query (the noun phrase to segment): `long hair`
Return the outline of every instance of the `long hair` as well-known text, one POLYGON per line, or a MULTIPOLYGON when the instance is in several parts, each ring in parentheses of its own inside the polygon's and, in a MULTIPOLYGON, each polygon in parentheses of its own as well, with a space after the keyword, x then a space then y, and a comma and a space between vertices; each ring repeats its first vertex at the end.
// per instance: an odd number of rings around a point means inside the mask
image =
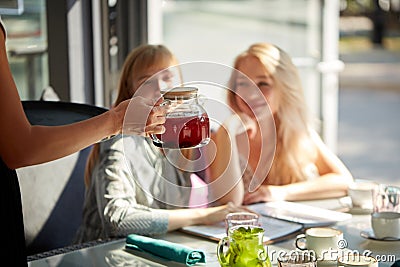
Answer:
MULTIPOLYGON (((113 106, 115 106, 124 101, 131 98, 140 86, 139 84, 133 88, 134 81, 141 77, 150 69, 162 68, 168 66, 176 65, 179 62, 169 49, 162 45, 154 45, 144 44, 132 50, 127 57, 123 65, 120 76, 118 88, 118 94, 113 106)), ((90 178, 94 167, 98 160, 100 151, 100 146, 99 143, 94 144, 87 161, 85 172, 85 184, 87 188, 90 184, 90 178)))
MULTIPOLYGON (((303 89, 298 71, 296 67, 287 53, 275 45, 267 43, 257 43, 252 45, 245 51, 236 57, 233 68, 237 69, 244 57, 250 56, 254 56, 262 63, 266 70, 271 76, 275 85, 274 89, 279 101, 278 109, 274 115, 276 130, 277 141, 275 154, 271 168, 266 181, 268 184, 279 185, 301 181, 306 179, 303 169, 305 164, 309 162, 309 158, 313 157, 313 152, 306 144, 309 139, 309 116, 303 93, 303 89)), ((229 85, 233 92, 229 90, 227 98, 228 103, 235 112, 242 112, 237 103, 235 95, 235 77, 231 77, 229 85)))

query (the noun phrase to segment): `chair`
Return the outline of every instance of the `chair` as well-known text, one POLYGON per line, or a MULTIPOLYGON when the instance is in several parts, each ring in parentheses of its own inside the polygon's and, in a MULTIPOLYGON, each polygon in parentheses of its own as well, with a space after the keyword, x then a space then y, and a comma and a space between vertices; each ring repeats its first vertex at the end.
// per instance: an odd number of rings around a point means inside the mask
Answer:
MULTIPOLYGON (((85 188, 83 179, 86 160, 90 150, 90 147, 66 157, 46 163, 17 169, 21 190, 23 211, 24 215, 25 232, 28 255, 35 254, 71 245, 75 234, 81 222, 85 188)), ((59 125, 68 124, 95 116, 107 110, 103 108, 83 104, 64 102, 42 101, 23 101, 23 106, 29 121, 35 125, 59 125)))

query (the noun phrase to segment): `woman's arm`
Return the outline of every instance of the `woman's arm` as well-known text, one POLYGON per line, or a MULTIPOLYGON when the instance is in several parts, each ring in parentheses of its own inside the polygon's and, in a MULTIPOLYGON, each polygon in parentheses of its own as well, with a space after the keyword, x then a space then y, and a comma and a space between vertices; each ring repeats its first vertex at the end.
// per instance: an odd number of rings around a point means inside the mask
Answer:
POLYGON ((318 154, 315 163, 319 172, 320 177, 319 178, 309 182, 310 187, 320 188, 320 190, 307 189, 311 192, 304 189, 305 194, 301 194, 301 191, 295 194, 296 190, 288 190, 289 193, 293 191, 291 198, 297 198, 299 199, 304 198, 308 199, 313 198, 325 198, 345 196, 347 192, 348 185, 353 181, 352 175, 348 169, 344 164, 326 145, 321 139, 317 132, 313 131, 311 133, 311 137, 317 149, 318 154))
MULTIPOLYGON (((0 123, 1 127, 0 136, 0 155, 4 162, 12 169, 45 162, 53 160, 76 152, 104 138, 121 132, 122 125, 125 113, 130 100, 125 101, 116 107, 96 117, 80 122, 63 126, 32 126, 27 119, 15 84, 9 67, 5 44, 4 35, 0 33, 0 79, 1 83, 0 88, 0 123)), ((165 111, 161 109, 151 110, 147 131, 163 131, 162 126, 158 125, 163 123, 165 111)), ((151 109, 144 99, 134 99, 142 106, 151 109)))
POLYGON ((329 198, 345 196, 347 193, 347 188, 349 184, 353 179, 352 175, 339 158, 325 145, 316 132, 311 133, 313 143, 314 143, 317 149, 317 156, 315 162, 317 168, 320 176, 317 178, 312 180, 279 186, 266 185, 262 185, 256 192, 246 195, 244 199, 244 204, 248 204, 263 201, 285 200, 290 201, 294 201, 329 198))
POLYGON ((240 211, 252 212, 244 207, 237 205, 233 204, 232 202, 228 202, 227 204, 215 207, 203 208, 179 209, 166 211, 169 215, 169 220, 168 231, 172 231, 186 226, 195 225, 209 225, 224 221, 227 214, 233 212, 242 212, 240 211))
POLYGON ((347 192, 347 187, 348 183, 346 178, 336 174, 327 174, 313 180, 300 182, 280 186, 270 185, 262 185, 254 192, 245 195, 243 204, 247 205, 252 203, 274 201, 284 200, 289 201, 296 201, 318 199, 333 198, 345 196, 347 192))

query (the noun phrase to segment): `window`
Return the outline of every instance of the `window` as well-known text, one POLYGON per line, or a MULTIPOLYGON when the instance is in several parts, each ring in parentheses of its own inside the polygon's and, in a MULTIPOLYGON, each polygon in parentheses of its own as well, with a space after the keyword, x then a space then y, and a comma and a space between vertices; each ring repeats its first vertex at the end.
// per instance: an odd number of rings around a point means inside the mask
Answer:
POLYGON ((338 57, 338 39, 339 1, 303 0, 238 0, 234 1, 222 0, 217 1, 209 0, 198 1, 194 0, 171 0, 159 1, 153 0, 148 2, 149 14, 153 14, 148 20, 149 42, 157 43, 161 42, 168 46, 177 56, 180 62, 201 61, 211 61, 231 66, 235 56, 248 47, 251 43, 267 41, 278 45, 289 53, 299 68, 307 101, 311 111, 322 122, 318 127, 328 145, 334 150, 336 146, 337 104, 337 74, 339 70, 338 57), (160 12, 161 19, 156 18, 160 12))

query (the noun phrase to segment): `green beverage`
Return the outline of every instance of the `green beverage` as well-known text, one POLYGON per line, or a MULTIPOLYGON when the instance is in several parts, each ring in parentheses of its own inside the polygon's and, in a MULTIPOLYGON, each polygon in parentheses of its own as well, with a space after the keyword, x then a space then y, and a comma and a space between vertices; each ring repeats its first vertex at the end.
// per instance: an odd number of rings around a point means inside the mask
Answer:
POLYGON ((244 226, 237 226, 229 229, 228 237, 225 237, 219 242, 217 252, 219 262, 221 266, 242 267, 270 267, 271 265, 267 252, 263 244, 264 229, 257 226, 246 225, 244 226), (227 245, 228 249, 224 254, 223 249, 227 245))

